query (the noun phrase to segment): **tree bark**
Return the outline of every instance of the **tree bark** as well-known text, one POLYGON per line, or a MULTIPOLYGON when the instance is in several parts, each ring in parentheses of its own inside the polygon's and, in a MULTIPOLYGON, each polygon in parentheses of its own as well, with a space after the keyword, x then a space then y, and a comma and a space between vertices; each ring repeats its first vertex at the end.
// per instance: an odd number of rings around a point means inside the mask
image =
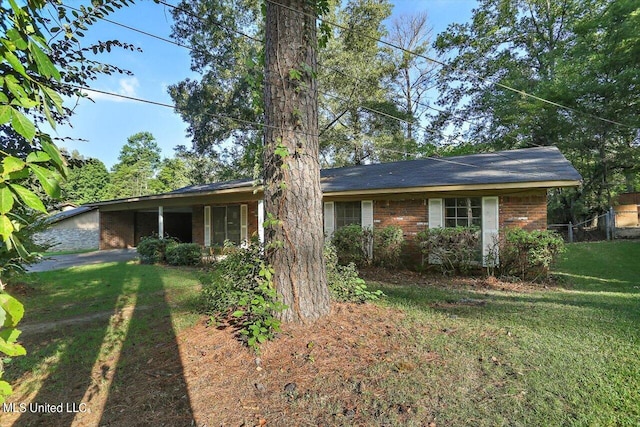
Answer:
POLYGON ((265 52, 265 100, 264 194, 267 219, 265 228, 266 256, 275 271, 274 281, 277 291, 288 308, 279 315, 283 321, 301 323, 313 321, 329 313, 330 307, 323 253, 324 238, 322 214, 322 194, 320 184, 316 71, 316 24, 314 18, 303 13, 315 15, 313 7, 305 0, 277 0, 282 6, 270 2, 266 3, 265 52))

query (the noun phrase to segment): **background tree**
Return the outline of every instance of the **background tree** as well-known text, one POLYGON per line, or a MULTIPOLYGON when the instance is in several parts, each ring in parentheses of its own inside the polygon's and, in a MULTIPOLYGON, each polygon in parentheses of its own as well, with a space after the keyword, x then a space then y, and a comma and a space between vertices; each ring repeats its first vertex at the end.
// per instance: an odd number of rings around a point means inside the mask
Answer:
POLYGON ((403 141, 399 122, 388 116, 405 118, 393 102, 393 94, 390 83, 394 67, 388 55, 384 55, 383 51, 375 40, 384 37, 387 33, 382 21, 390 16, 392 7, 388 1, 350 0, 343 9, 335 9, 328 19, 338 23, 341 27, 335 27, 325 48, 320 50, 319 86, 320 120, 320 142, 324 165, 345 165, 379 161, 383 148, 401 149, 403 141), (381 111, 389 116, 380 115, 372 110, 381 111))
POLYGON ((167 158, 163 159, 154 178, 150 181, 149 185, 152 193, 164 193, 193 184, 189 178, 189 169, 185 161, 180 158, 176 157, 174 158, 167 158))
POLYGON ((442 68, 439 81, 440 103, 446 110, 438 119, 442 130, 452 125, 463 131, 479 150, 555 145, 559 147, 583 175, 585 185, 580 189, 554 193, 556 209, 552 220, 576 219, 606 210, 611 204, 612 196, 625 181, 625 175, 636 169, 628 159, 638 158, 638 103, 633 100, 637 93, 638 75, 638 34, 638 4, 631 1, 591 0, 587 1, 563 0, 558 2, 513 0, 506 2, 485 1, 480 2, 469 23, 452 25, 438 37, 436 45, 442 55, 450 57, 447 67, 442 68), (508 88, 522 90, 539 98, 535 99, 508 88), (571 108, 567 109, 541 100, 542 98, 571 108))
POLYGON ((233 178, 252 175, 256 159, 260 157, 262 142, 262 131, 255 123, 262 122, 262 102, 260 97, 261 79, 260 57, 262 49, 263 30, 261 25, 260 4, 259 0, 207 0, 191 1, 183 0, 172 11, 174 21, 172 37, 191 46, 191 69, 203 75, 199 81, 187 79, 169 87, 169 93, 183 119, 188 125, 188 135, 193 141, 194 154, 207 156, 220 161, 224 158, 230 166, 224 172, 226 177, 233 178))
POLYGON ((110 182, 110 175, 104 163, 98 159, 94 158, 86 159, 82 158, 69 161, 69 169, 66 181, 61 185, 62 193, 61 199, 79 205, 104 200, 108 198, 108 189, 110 182))
POLYGON ((119 162, 115 164, 112 168, 111 182, 108 193, 111 198, 120 198, 133 197, 152 194, 151 181, 154 177, 161 162, 161 158, 160 149, 151 133, 147 132, 140 132, 133 135, 127 139, 127 143, 122 147, 118 158, 119 162))
MULTIPOLYGON (((420 12, 413 15, 406 15, 395 18, 392 22, 388 39, 391 43, 404 49, 394 49, 390 51, 391 60, 395 67, 392 82, 395 89, 398 103, 402 108, 402 112, 412 121, 420 122, 425 115, 427 109, 426 104, 426 94, 434 87, 437 68, 434 62, 425 59, 419 55, 434 57, 431 51, 432 37, 433 30, 428 21, 427 12, 420 12), (411 54, 407 52, 413 52, 420 55, 411 54)), ((410 141, 422 139, 421 135, 417 133, 415 125, 411 122, 404 125, 405 131, 405 138, 410 141)))

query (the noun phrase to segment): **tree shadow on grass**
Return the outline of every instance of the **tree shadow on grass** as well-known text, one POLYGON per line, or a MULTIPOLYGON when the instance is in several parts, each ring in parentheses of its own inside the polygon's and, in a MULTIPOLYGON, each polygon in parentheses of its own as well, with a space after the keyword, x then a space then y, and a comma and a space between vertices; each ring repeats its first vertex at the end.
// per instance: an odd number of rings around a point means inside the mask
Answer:
MULTIPOLYGON (((117 286, 117 293, 112 293, 113 314, 109 317, 35 334, 25 339, 25 346, 37 356, 32 366, 25 366, 11 374, 17 377, 26 371, 31 371, 34 376, 42 375, 40 388, 25 394, 24 400, 15 402, 27 404, 26 411, 19 414, 12 426, 132 425, 191 425, 193 418, 176 337, 171 322, 170 308, 165 297, 166 292, 162 279, 156 269, 116 264, 102 267, 89 273, 94 279, 100 277, 98 286, 117 286), (137 305, 138 295, 154 295, 146 306, 137 305), (48 405, 36 407, 28 403, 48 405), (48 376, 37 372, 50 372, 48 376)), ((79 282, 85 272, 71 270, 68 274, 77 274, 79 282)), ((5 419, 11 419, 17 414, 3 414, 5 419)), ((2 425, 11 425, 2 420, 2 425)))

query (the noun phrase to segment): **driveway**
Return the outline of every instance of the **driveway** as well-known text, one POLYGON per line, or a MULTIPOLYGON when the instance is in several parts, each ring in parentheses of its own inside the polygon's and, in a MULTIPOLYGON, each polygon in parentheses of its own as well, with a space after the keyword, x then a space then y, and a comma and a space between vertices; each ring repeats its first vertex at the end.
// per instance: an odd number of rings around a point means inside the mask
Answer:
POLYGON ((45 258, 44 260, 27 268, 27 272, 39 272, 66 268, 70 267, 111 262, 124 262, 138 258, 136 249, 114 249, 112 250, 105 250, 85 253, 64 255, 57 255, 45 258))

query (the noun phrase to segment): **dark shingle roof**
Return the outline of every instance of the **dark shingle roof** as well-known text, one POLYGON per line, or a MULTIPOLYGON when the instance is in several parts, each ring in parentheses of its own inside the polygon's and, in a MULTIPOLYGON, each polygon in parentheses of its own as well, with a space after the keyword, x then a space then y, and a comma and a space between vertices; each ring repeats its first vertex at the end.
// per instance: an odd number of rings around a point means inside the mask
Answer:
MULTIPOLYGON (((346 191, 369 190, 485 184, 496 184, 559 181, 580 181, 582 178, 556 147, 538 147, 534 148, 450 157, 433 158, 328 169, 321 170, 321 184, 324 193, 346 191)), ((243 179, 218 183, 190 186, 176 190, 169 194, 181 194, 207 192, 253 186, 253 180, 243 179)))
POLYGON ((96 209, 96 207, 83 205, 79 207, 63 211, 53 214, 46 218, 46 222, 51 224, 59 222, 66 219, 71 218, 76 216, 96 209))
MULTIPOLYGON (((534 148, 442 158, 428 158, 424 159, 327 169, 321 171, 321 184, 323 193, 350 192, 373 190, 386 190, 469 185, 484 185, 518 183, 531 183, 534 188, 536 183, 555 183, 562 182, 566 186, 575 185, 582 179, 580 175, 556 147, 538 147, 534 148)), ((239 179, 222 182, 189 186, 167 193, 94 203, 88 206, 95 206, 134 202, 175 197, 187 197, 213 193, 226 190, 242 190, 253 191, 255 181, 251 179, 239 179)))
POLYGON ((321 172, 323 192, 328 192, 401 188, 484 184, 498 184, 555 181, 580 181, 582 178, 556 147, 538 147, 534 148, 442 158, 430 158, 378 164, 328 169, 321 172))

